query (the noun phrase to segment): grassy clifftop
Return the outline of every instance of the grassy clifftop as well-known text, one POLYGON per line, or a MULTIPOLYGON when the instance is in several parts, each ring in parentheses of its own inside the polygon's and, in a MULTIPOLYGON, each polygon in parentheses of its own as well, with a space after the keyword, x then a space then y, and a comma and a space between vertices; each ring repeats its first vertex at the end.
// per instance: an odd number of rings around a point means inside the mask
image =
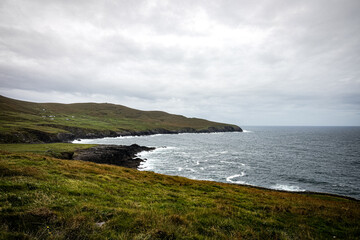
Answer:
POLYGON ((167 176, 150 172, 143 172, 115 166, 94 164, 89 162, 62 160, 42 155, 0 152, 0 239, 7 239, 336 239, 357 239, 360 234, 360 202, 330 195, 289 193, 221 183, 191 180, 180 177, 167 176))
POLYGON ((203 119, 193 118, 187 118, 183 116, 170 114, 158 111, 142 111, 129 108, 124 106, 105 103, 80 103, 70 104, 48 103, 35 103, 16 100, 0 96, 0 142, 59 142, 69 140, 76 138, 86 138, 125 135, 186 132, 238 131, 242 131, 238 126, 227 124, 208 121, 203 119))

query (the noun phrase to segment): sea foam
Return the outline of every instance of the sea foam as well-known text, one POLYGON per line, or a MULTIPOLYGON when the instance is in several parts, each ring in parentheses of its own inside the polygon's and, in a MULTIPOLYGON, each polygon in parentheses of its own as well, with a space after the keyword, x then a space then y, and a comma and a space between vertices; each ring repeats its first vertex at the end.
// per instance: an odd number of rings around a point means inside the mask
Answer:
POLYGON ((240 181, 232 180, 236 178, 245 176, 245 172, 241 172, 240 174, 233 175, 226 178, 226 181, 231 182, 229 183, 243 184, 246 182, 244 181, 240 181))
POLYGON ((277 184, 271 187, 270 188, 278 190, 290 191, 301 192, 306 190, 304 189, 303 189, 297 186, 286 185, 282 184, 277 184))

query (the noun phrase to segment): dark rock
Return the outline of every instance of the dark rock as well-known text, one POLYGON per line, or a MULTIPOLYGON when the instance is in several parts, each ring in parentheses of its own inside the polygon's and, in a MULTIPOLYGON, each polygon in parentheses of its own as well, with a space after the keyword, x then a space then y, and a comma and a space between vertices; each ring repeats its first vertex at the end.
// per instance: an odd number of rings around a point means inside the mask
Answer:
POLYGON ((88 139, 109 137, 128 136, 155 135, 153 134, 167 134, 190 133, 200 133, 223 132, 242 132, 242 128, 232 125, 228 125, 217 127, 210 127, 206 129, 198 130, 188 127, 177 130, 169 130, 161 128, 152 129, 143 131, 135 131, 125 130, 116 132, 109 130, 102 130, 83 128, 52 124, 42 124, 38 126, 44 126, 61 129, 67 132, 55 133, 50 133, 28 128, 24 128, 20 131, 15 133, 11 133, 5 134, 0 133, 0 143, 43 143, 66 142, 71 142, 76 139, 88 139))
POLYGON ((136 158, 136 154, 143 151, 148 151, 156 149, 152 148, 136 145, 138 144, 134 144, 130 146, 106 145, 99 145, 91 148, 83 149, 76 151, 73 157, 74 160, 78 160, 89 161, 97 163, 108 164, 116 165, 131 168, 137 168, 143 160, 139 158, 136 158))
POLYGON ((73 159, 74 152, 61 152, 60 155, 61 155, 61 159, 66 159, 70 160, 73 159))

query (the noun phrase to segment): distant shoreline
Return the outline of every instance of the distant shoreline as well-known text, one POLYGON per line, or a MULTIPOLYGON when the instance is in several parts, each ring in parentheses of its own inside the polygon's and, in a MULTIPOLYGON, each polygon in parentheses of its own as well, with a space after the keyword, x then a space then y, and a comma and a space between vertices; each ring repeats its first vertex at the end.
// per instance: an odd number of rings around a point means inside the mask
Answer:
POLYGON ((191 128, 185 128, 178 130, 169 130, 161 128, 141 131, 124 131, 120 132, 110 131, 103 131, 99 130, 97 131, 79 128, 77 127, 72 127, 62 126, 64 131, 68 131, 68 133, 64 132, 55 134, 51 133, 47 133, 39 131, 33 130, 28 129, 27 131, 31 134, 31 138, 26 134, 20 134, 20 133, 16 135, 16 140, 14 140, 9 136, 1 136, 3 134, 0 134, 1 143, 57 143, 61 142, 64 143, 68 143, 78 139, 91 139, 111 137, 141 136, 146 136, 160 134, 169 134, 192 133, 206 133, 229 132, 244 132, 240 127, 236 128, 232 126, 216 127, 211 127, 207 129, 198 130, 191 128))
POLYGON ((120 105, 101 103, 77 103, 71 104, 49 103, 41 103, 27 102, 9 98, 0 95, 0 109, 2 113, 1 118, 3 128, 0 134, 0 143, 46 143, 69 142, 79 138, 87 139, 124 136, 134 136, 160 134, 191 133, 222 132, 243 131, 239 126, 231 124, 215 122, 198 118, 191 118, 180 115, 172 114, 160 111, 143 111, 130 108, 120 105))

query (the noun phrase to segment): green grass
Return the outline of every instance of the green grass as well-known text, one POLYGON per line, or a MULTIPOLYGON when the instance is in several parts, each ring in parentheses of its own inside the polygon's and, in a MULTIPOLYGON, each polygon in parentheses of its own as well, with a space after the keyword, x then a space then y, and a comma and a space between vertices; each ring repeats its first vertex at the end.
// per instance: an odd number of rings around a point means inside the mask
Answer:
POLYGON ((61 158, 63 153, 73 153, 77 150, 84 149, 96 146, 96 144, 82 144, 62 143, 51 143, 47 144, 0 144, 0 151, 8 152, 25 153, 32 153, 46 156, 50 156, 54 157, 61 158))
POLYGON ((221 129, 228 126, 234 127, 236 129, 241 129, 235 125, 213 122, 196 118, 187 118, 183 116, 170 114, 158 111, 142 111, 129 108, 124 106, 104 103, 85 103, 69 104, 47 103, 35 103, 16 100, 0 96, 0 133, 6 137, 0 138, 4 143, 9 142, 25 142, 24 138, 30 139, 35 138, 33 131, 39 131, 46 134, 53 134, 75 132, 69 128, 81 129, 85 132, 99 132, 110 131, 118 133, 132 131, 142 131, 158 129, 165 129, 171 131, 178 131, 183 129, 190 128, 197 130, 206 130, 212 127, 221 129))
MULTIPOLYGON (((330 195, 289 193, 221 183, 191 180, 184 178, 139 171, 115 166, 94 164, 89 162, 61 160, 42 155, 21 153, 26 147, 13 147, 19 151, 12 153, 0 152, 0 238, 5 239, 166 239, 334 239, 360 239, 360 202, 330 195), (96 225, 105 222, 101 227, 96 225)), ((69 145, 54 146, 68 150, 69 145)), ((38 146, 40 153, 47 147, 38 146)), ((7 145, 8 150, 12 147, 7 145)))

